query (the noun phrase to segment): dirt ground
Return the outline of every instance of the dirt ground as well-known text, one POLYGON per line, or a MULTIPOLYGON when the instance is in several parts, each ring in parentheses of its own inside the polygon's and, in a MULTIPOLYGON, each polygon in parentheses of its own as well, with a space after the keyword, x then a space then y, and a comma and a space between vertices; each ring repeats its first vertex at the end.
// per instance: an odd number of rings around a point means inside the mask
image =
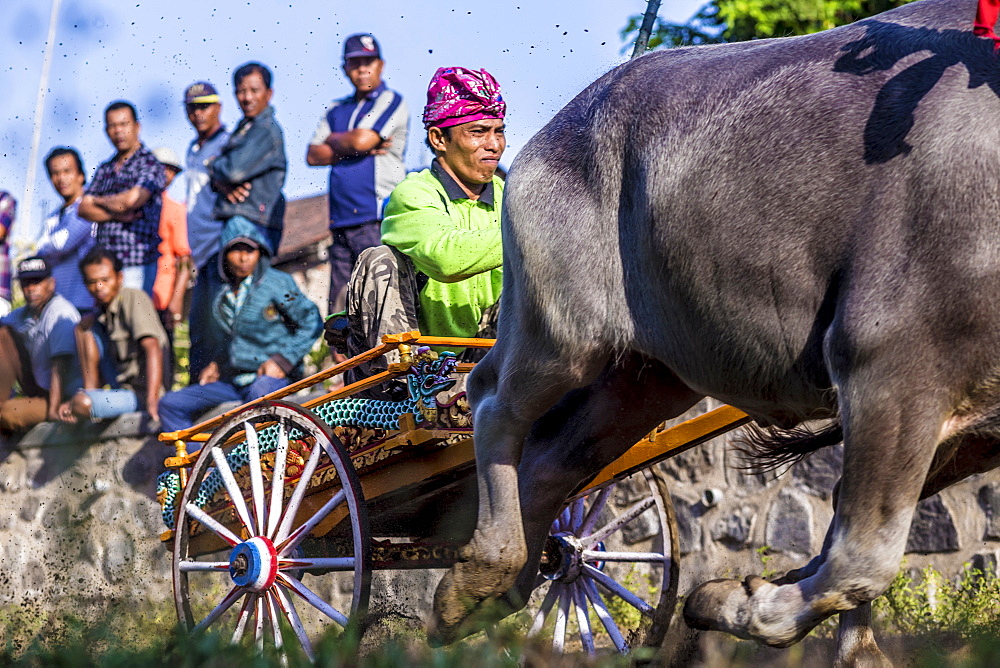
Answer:
MULTIPOLYGON (((665 647, 667 651, 658 665, 687 666, 702 668, 721 668, 766 666, 770 668, 811 668, 834 665, 836 646, 834 637, 807 636, 803 641, 788 649, 775 649, 715 632, 693 632, 674 624, 665 647)), ((985 639, 981 642, 969 642, 955 635, 942 633, 926 637, 918 637, 875 633, 879 647, 896 668, 913 667, 962 666, 1000 666, 1000 639, 985 639)))

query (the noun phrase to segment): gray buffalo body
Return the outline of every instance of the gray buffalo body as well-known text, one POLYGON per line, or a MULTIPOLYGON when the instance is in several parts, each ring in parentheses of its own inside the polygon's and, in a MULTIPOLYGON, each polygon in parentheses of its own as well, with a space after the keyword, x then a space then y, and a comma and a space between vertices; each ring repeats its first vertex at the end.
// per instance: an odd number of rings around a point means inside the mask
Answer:
POLYGON ((788 427, 816 417, 839 421, 845 438, 845 464, 835 515, 822 554, 782 586, 758 580, 708 583, 689 597, 687 620, 780 646, 796 641, 824 617, 864 604, 882 592, 898 569, 915 504, 922 493, 996 464, 1000 361, 1000 60, 971 31, 974 0, 923 0, 862 22, 810 36, 653 53, 612 70, 569 103, 521 152, 508 175, 503 225, 505 275, 497 344, 470 378, 480 490, 478 529, 461 562, 444 577, 436 596, 437 633, 447 640, 479 605, 499 597, 516 608, 531 588, 544 536, 566 495, 664 419, 678 415, 707 394, 739 407, 763 424, 788 427))

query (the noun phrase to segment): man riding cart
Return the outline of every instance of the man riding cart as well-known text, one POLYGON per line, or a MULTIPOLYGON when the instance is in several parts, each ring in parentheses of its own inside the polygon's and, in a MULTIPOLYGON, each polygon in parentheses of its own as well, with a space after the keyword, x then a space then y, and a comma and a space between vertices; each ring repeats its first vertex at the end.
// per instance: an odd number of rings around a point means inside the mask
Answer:
MULTIPOLYGON (((493 338, 502 282, 500 217, 504 181, 495 173, 506 145, 503 120, 506 107, 497 82, 488 72, 452 67, 438 69, 431 82, 423 115, 427 145, 436 153, 430 169, 410 174, 391 194, 381 228, 383 245, 362 252, 348 285, 346 317, 329 319, 325 334, 330 345, 351 356, 379 345, 382 336, 419 329, 424 335, 493 338)), ((396 351, 349 371, 350 381, 386 370, 386 364, 399 361, 396 351)), ((384 391, 390 395, 405 393, 405 385, 397 384, 384 391)), ((474 351, 462 353, 468 362, 474 351)))

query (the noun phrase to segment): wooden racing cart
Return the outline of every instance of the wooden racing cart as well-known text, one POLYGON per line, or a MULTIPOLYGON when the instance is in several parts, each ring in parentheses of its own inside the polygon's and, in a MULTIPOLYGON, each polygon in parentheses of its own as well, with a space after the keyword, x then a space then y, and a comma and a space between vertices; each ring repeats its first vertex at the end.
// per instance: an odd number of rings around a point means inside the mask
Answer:
MULTIPOLYGON (((412 332, 385 337, 381 346, 191 428, 158 436, 176 448, 158 482, 158 495, 167 528, 160 540, 173 545, 174 597, 179 620, 190 629, 221 628, 235 641, 286 650, 292 637, 310 659, 314 656, 311 638, 331 621, 343 628, 367 612, 374 571, 447 568, 455 563, 475 528, 478 497, 471 412, 464 393, 448 392, 474 365, 458 363, 452 352, 435 353, 430 347, 488 348, 493 340, 431 337, 412 332), (296 404, 286 399, 395 348, 402 359, 380 374, 296 404), (403 401, 357 398, 357 393, 395 379, 405 379, 410 396, 403 401)), ((654 464, 746 423, 750 418, 735 408, 724 406, 670 428, 661 425, 568 498, 547 539, 532 600, 529 635, 550 635, 556 652, 571 646, 589 653, 661 644, 676 605, 679 551, 677 528, 669 493, 654 464)))

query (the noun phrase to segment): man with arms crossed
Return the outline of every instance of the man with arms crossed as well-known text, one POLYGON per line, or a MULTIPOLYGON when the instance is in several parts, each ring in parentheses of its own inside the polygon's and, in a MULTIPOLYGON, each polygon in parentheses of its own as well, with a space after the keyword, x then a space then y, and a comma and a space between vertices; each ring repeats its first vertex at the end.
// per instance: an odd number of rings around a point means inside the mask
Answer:
POLYGON ((117 101, 108 106, 105 112, 106 132, 117 153, 113 157, 99 166, 79 206, 79 213, 83 218, 98 223, 96 237, 97 243, 117 256, 122 262, 125 285, 151 294, 157 267, 161 202, 161 195, 165 182, 164 168, 139 139, 140 126, 134 106, 124 101, 117 101))
POLYGON ((344 44, 343 69, 355 89, 352 94, 334 102, 320 121, 308 148, 306 159, 310 166, 330 166, 328 195, 330 224, 333 241, 329 251, 331 272, 329 299, 329 312, 343 311, 347 283, 359 255, 363 250, 380 244, 380 226, 384 201, 405 175, 403 160, 408 128, 408 110, 400 94, 387 88, 382 80, 383 62, 377 41, 370 33, 349 36, 344 44))
POLYGON ((218 157, 211 162, 209 170, 214 188, 219 194, 212 213, 226 225, 241 220, 256 225, 263 235, 269 254, 276 256, 281 237, 284 219, 285 201, 282 193, 287 165, 282 130, 275 117, 274 108, 270 105, 273 95, 271 70, 259 63, 251 62, 238 67, 233 77, 237 100, 244 114, 218 157))

